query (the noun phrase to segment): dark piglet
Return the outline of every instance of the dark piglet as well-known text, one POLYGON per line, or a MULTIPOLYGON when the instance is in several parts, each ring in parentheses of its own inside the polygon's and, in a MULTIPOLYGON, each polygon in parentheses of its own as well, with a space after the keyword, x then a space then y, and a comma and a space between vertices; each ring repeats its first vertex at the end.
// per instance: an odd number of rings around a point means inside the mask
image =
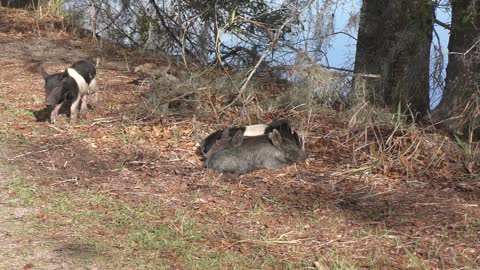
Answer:
POLYGON ((244 131, 235 129, 236 131, 235 133, 232 133, 232 129, 227 128, 223 130, 223 131, 220 138, 214 142, 214 144, 210 147, 209 151, 204 155, 208 159, 214 154, 226 148, 231 147, 235 147, 240 146, 243 142, 243 132, 244 131))
POLYGON ((251 137, 244 137, 241 145, 230 145, 219 151, 214 153, 207 159, 206 163, 207 167, 220 171, 230 176, 235 176, 253 171, 259 169, 278 169, 289 165, 295 162, 305 160, 307 155, 295 141, 289 138, 283 138, 279 131, 275 129, 266 135, 251 137))
POLYGON ((265 134, 267 134, 271 132, 275 129, 279 131, 279 132, 283 138, 287 138, 295 142, 297 146, 302 148, 303 150, 303 140, 295 130, 293 130, 289 123, 287 119, 275 119, 269 124, 267 129, 265 130, 265 134))
MULTIPOLYGON (((242 127, 237 127, 229 128, 229 136, 233 137, 237 131, 241 131, 244 137, 250 137, 259 136, 270 133, 275 129, 279 131, 282 137, 291 139, 300 147, 302 147, 302 141, 297 132, 292 129, 289 124, 287 120, 283 119, 278 120, 273 120, 269 125, 263 124, 259 124, 242 127)), ((205 156, 209 152, 210 148, 214 145, 216 141, 220 139, 224 130, 217 130, 204 139, 201 144, 198 154, 205 156)))
POLYGON ((244 127, 233 127, 215 131, 204 139, 201 144, 198 154, 202 155, 206 157, 207 153, 211 150, 209 149, 214 146, 218 140, 220 140, 224 131, 228 130, 228 136, 233 137, 236 133, 240 131, 244 137, 263 135, 268 127, 268 125, 262 124, 258 124, 256 125, 252 125, 244 127))

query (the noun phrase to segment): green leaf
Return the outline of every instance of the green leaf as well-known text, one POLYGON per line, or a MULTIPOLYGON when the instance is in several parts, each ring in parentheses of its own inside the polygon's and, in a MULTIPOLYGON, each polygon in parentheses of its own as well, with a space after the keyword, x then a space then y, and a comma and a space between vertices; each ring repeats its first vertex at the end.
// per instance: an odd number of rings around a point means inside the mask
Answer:
POLYGON ((231 14, 230 20, 230 24, 233 24, 235 22, 236 16, 236 6, 233 10, 233 12, 231 14))

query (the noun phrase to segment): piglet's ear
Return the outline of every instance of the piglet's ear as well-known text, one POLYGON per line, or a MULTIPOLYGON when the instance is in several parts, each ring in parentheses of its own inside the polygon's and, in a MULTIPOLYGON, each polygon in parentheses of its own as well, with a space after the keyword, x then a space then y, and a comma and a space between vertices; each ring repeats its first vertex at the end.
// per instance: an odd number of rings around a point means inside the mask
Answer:
POLYGON ((243 134, 242 130, 238 130, 233 137, 231 141, 232 141, 232 145, 236 147, 240 146, 241 145, 242 145, 244 137, 243 134))
POLYGON ((268 137, 270 141, 271 141, 273 145, 278 147, 280 146, 282 142, 282 138, 278 130, 274 129, 273 130, 270 134, 269 132, 268 137))
POLYGON ((230 133, 230 129, 229 128, 225 128, 222 133, 221 138, 222 141, 228 140, 230 138, 229 131, 230 133))

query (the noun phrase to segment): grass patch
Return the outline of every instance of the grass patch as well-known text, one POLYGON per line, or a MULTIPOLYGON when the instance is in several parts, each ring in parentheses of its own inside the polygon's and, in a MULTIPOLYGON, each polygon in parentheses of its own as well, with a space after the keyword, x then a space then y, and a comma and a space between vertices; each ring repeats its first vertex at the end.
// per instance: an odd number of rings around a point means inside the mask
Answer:
POLYGON ((46 238, 52 236, 73 239, 77 243, 91 247, 97 255, 95 262, 118 268, 142 267, 143 268, 168 269, 172 266, 190 269, 233 269, 256 268, 267 265, 291 268, 291 263, 280 262, 277 258, 268 254, 267 247, 259 246, 254 247, 255 251, 248 254, 243 254, 235 249, 225 250, 223 246, 221 229, 201 224, 188 209, 175 209, 171 203, 150 200, 140 204, 88 192, 77 194, 67 193, 51 196, 45 196, 43 219, 40 228, 46 238))
POLYGON ((26 143, 28 139, 19 132, 11 129, 6 125, 3 125, 1 126, 0 127, 0 143, 5 143, 14 141, 20 143, 26 143))
POLYGON ((413 267, 417 269, 425 270, 426 269, 431 269, 431 268, 426 266, 422 261, 421 259, 416 256, 407 249, 405 249, 403 250, 407 253, 409 260, 409 264, 413 267))
POLYGON ((339 270, 352 270, 359 269, 345 257, 341 255, 339 255, 337 251, 333 250, 329 255, 322 258, 319 261, 315 262, 316 269, 320 269, 339 270))
MULTIPOLYGON (((5 194, 2 199, 1 203, 2 203, 9 207, 31 207, 38 201, 39 197, 38 193, 33 185, 25 182, 24 180, 26 177, 20 172, 18 168, 12 166, 5 162, 0 162, 0 181, 1 184, 0 189, 0 194, 5 194)), ((8 149, 5 145, 0 144, 0 148, 8 149)))
POLYGON ((3 202, 8 206, 14 207, 21 206, 32 206, 36 203, 38 198, 38 194, 35 190, 34 187, 28 184, 20 183, 16 181, 7 185, 6 187, 9 197, 3 202))
POLYGON ((14 107, 9 109, 9 115, 11 115, 14 119, 19 118, 24 116, 28 116, 32 118, 34 117, 32 112, 29 110, 21 108, 18 108, 14 107))
POLYGON ((19 132, 11 128, 12 123, 16 123, 21 118, 27 116, 33 119, 33 115, 31 111, 25 109, 14 107, 12 107, 0 112, 0 119, 4 120, 0 124, 0 143, 13 142, 23 143, 27 142, 27 138, 19 132))

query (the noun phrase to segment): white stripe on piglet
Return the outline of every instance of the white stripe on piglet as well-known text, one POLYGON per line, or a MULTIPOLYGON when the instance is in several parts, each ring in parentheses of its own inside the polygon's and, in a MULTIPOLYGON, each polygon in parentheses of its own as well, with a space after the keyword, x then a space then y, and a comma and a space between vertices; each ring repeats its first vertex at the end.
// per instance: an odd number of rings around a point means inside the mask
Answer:
POLYGON ((79 89, 80 94, 83 95, 87 93, 89 88, 89 87, 86 81, 85 80, 75 69, 71 68, 67 68, 67 71, 70 77, 72 77, 76 82, 79 89))
POLYGON ((94 93, 96 91, 97 83, 96 78, 95 78, 92 80, 91 81, 89 85, 89 91, 87 92, 91 93, 94 93))
POLYGON ((246 128, 243 134, 243 136, 256 136, 263 135, 265 131, 268 127, 268 125, 264 124, 258 124, 254 125, 246 126, 246 128))

